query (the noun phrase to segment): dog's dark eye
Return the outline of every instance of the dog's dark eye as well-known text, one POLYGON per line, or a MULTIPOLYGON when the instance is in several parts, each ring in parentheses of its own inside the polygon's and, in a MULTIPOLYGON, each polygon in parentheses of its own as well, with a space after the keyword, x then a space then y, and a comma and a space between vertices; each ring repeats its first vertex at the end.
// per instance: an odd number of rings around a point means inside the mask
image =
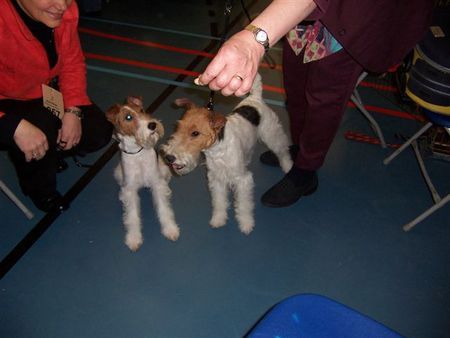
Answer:
POLYGON ((125 117, 125 120, 130 121, 134 118, 133 117, 131 114, 127 114, 125 117))
POLYGON ((198 131, 193 131, 191 134, 192 137, 196 137, 200 135, 200 132, 198 131))

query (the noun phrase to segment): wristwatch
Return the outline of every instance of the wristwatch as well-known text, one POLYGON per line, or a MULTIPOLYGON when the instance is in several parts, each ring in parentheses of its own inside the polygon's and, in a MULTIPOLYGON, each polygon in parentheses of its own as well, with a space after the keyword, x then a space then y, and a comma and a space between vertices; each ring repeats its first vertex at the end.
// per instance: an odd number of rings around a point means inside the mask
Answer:
POLYGON ((266 31, 254 25, 250 24, 249 25, 245 27, 245 30, 252 32, 255 38, 256 42, 257 42, 263 46, 265 50, 265 52, 267 52, 269 48, 269 40, 268 35, 266 31))
POLYGON ((84 118, 83 117, 83 113, 81 109, 77 107, 70 107, 65 109, 64 113, 69 113, 73 114, 79 118, 80 119, 84 118))

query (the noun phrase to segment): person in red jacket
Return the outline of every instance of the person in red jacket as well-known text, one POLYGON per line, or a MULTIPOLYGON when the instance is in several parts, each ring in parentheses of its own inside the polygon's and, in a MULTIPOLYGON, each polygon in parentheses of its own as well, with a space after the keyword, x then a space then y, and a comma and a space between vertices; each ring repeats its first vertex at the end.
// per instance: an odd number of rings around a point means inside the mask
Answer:
POLYGON ((49 211, 56 208, 61 210, 66 207, 57 189, 56 178, 59 153, 68 152, 82 154, 98 150, 111 140, 112 127, 98 106, 92 103, 86 93, 86 68, 77 31, 78 19, 78 8, 73 0, 0 0, 0 72, 1 76, 0 87, 0 146, 8 150, 17 172, 21 188, 40 210, 49 211))
MULTIPOLYGON (((291 1, 274 0, 251 24, 225 42, 198 80, 200 85, 208 85, 213 90, 220 90, 223 95, 244 95, 250 90, 260 61, 266 50, 287 34, 283 51, 283 75, 286 94, 286 105, 289 116, 292 145, 290 149, 294 164, 290 172, 262 196, 261 200, 264 205, 271 207, 283 207, 295 203, 300 197, 314 193, 318 186, 317 170, 322 166, 333 139, 338 129, 348 101, 359 77, 363 71, 382 73, 392 66, 400 63, 425 33, 430 23, 434 4, 433 0, 306 0, 291 1)), ((278 161, 272 152, 261 154, 260 160, 267 165, 278 165, 278 161)))

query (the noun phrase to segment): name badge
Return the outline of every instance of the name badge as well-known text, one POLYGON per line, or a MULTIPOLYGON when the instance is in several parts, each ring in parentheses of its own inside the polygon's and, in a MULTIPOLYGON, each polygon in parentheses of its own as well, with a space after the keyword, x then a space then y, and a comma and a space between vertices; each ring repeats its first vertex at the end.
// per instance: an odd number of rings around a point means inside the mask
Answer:
POLYGON ((63 119, 62 118, 64 114, 64 108, 63 97, 62 93, 47 85, 43 84, 42 83, 43 101, 43 106, 53 113, 56 116, 61 119, 63 119))

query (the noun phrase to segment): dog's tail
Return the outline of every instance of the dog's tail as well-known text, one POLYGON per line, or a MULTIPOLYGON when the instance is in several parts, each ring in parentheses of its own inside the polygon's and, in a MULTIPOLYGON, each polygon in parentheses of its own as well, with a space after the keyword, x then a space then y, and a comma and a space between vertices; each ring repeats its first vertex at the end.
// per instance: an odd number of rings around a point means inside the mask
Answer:
POLYGON ((251 89, 250 92, 250 96, 254 96, 257 99, 262 99, 263 90, 262 86, 262 79, 260 74, 258 73, 257 73, 251 89))

